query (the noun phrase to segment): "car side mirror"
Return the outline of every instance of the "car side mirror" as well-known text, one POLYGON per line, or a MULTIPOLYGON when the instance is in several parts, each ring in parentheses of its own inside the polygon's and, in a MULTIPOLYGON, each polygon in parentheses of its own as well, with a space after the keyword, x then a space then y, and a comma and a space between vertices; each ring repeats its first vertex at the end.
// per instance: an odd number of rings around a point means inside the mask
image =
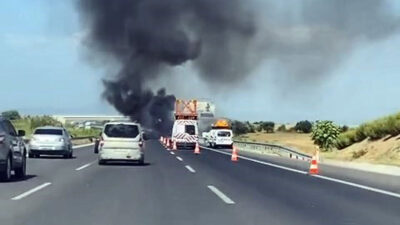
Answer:
POLYGON ((26 134, 27 133, 23 130, 18 130, 18 136, 21 137, 25 136, 26 134))

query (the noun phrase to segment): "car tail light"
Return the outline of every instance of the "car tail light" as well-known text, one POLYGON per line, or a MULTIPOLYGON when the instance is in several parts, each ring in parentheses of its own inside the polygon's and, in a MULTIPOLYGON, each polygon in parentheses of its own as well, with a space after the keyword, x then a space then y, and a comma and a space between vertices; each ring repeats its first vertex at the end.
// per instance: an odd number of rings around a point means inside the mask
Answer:
POLYGON ((99 143, 99 146, 102 147, 103 147, 104 143, 105 142, 101 140, 99 143))
POLYGON ((143 147, 144 145, 143 141, 139 141, 139 147, 143 147))

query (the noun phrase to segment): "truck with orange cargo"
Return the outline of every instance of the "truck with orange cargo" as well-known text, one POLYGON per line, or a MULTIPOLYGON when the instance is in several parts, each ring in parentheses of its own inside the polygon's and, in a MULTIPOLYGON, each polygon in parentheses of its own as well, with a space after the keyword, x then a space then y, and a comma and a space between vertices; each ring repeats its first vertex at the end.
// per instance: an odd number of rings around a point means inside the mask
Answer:
POLYGON ((172 131, 171 140, 176 143, 176 147, 179 149, 187 148, 194 149, 198 141, 198 121, 197 104, 197 100, 183 100, 177 99, 175 103, 175 119, 172 131))
POLYGON ((221 147, 225 147, 232 148, 233 142, 233 133, 230 125, 228 120, 224 119, 219 119, 212 125, 212 129, 208 132, 203 132, 202 134, 202 138, 203 138, 206 145, 213 148, 221 147))

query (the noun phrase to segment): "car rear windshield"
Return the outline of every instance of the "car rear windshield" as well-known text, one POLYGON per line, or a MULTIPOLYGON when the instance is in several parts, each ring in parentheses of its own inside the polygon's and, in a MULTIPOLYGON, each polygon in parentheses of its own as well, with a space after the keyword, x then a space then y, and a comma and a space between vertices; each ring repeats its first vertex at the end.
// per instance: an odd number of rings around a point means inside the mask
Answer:
POLYGON ((219 133, 218 131, 218 136, 221 137, 230 137, 231 135, 232 134, 228 131, 220 131, 219 133))
POLYGON ((134 138, 138 136, 139 134, 139 129, 137 125, 117 124, 109 124, 105 126, 104 132, 108 137, 121 138, 134 138))
POLYGON ((190 135, 194 135, 196 134, 195 130, 195 126, 193 125, 185 125, 185 133, 189 134, 190 135))
POLYGON ((37 129, 38 130, 35 130, 34 134, 37 135, 35 134, 42 135, 62 135, 63 133, 61 129, 37 129))

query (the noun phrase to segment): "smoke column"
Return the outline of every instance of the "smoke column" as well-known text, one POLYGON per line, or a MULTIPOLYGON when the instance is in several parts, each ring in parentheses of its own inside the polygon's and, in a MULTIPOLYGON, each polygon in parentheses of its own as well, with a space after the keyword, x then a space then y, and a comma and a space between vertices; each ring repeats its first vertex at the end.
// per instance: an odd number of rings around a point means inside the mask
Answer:
POLYGON ((173 105, 175 97, 167 94, 163 88, 155 94, 149 89, 151 82, 167 74, 168 69, 192 61, 193 68, 208 85, 229 85, 240 82, 261 62, 273 62, 282 70, 273 75, 292 85, 296 86, 322 79, 332 72, 339 63, 343 61, 360 42, 371 42, 388 38, 399 30, 399 18, 392 13, 389 1, 363 0, 332 0, 328 1, 312 0, 302 0, 289 3, 267 0, 112 0, 78 0, 78 4, 82 23, 89 33, 85 42, 91 51, 98 57, 110 57, 122 66, 117 74, 112 74, 103 81, 105 89, 102 96, 119 111, 137 121, 164 134, 170 133, 173 105))
POLYGON ((167 95, 164 89, 160 89, 155 95, 146 85, 148 82, 163 75, 165 69, 196 59, 203 54, 202 60, 198 60, 198 68, 211 77, 228 76, 239 78, 244 71, 239 62, 241 57, 231 54, 231 46, 237 45, 252 36, 254 29, 249 16, 242 10, 238 0, 233 0, 168 0, 80 0, 79 7, 83 23, 89 28, 89 35, 86 42, 93 52, 114 58, 122 65, 119 73, 111 78, 103 80, 105 89, 102 96, 120 112, 140 122, 145 126, 157 130, 163 134, 170 132, 172 113, 175 96, 167 95), (235 64, 230 63, 235 58, 235 64))

